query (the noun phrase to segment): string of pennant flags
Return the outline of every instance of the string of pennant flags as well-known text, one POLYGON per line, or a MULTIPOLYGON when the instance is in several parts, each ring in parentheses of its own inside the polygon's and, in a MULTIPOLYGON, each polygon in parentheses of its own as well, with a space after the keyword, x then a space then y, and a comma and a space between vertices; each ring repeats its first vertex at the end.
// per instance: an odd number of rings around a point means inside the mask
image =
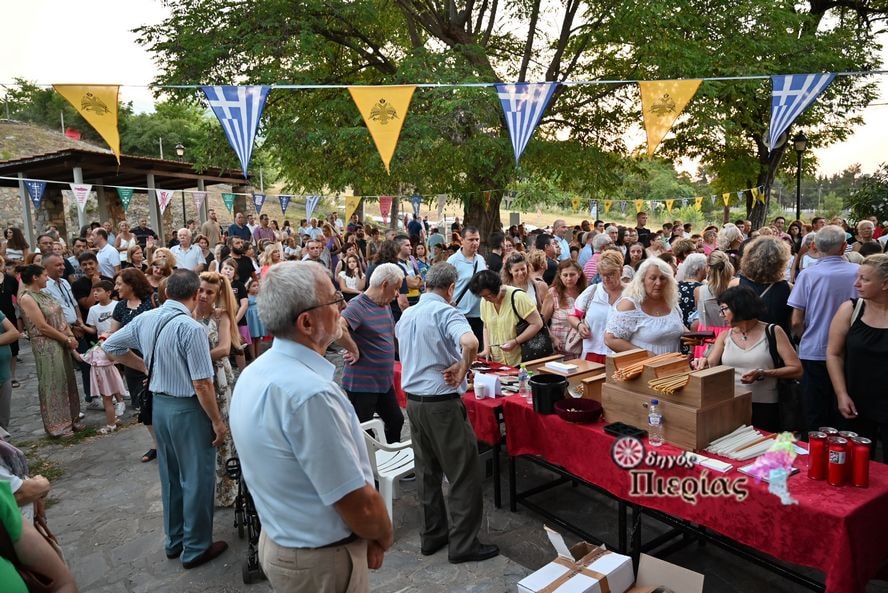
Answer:
MULTIPOLYGON (((346 88, 365 123, 387 172, 391 173, 391 162, 414 92, 418 88, 465 87, 493 87, 501 104, 512 144, 516 166, 559 86, 636 83, 639 89, 647 141, 647 154, 651 156, 704 81, 721 81, 763 79, 771 79, 771 113, 768 139, 771 150, 781 146, 780 138, 795 120, 825 91, 836 77, 884 74, 888 71, 871 71, 755 76, 717 77, 647 81, 590 81, 389 85, 367 86, 332 85, 166 85, 166 88, 195 88, 201 90, 239 160, 244 177, 248 178, 248 167, 260 121, 269 93, 274 90, 346 88)), ((119 85, 80 85, 56 84, 52 87, 70 103, 103 137, 120 163, 119 135, 117 123, 119 85)))
MULTIPOLYGON (((475 192, 455 192, 434 194, 434 197, 415 194, 409 196, 399 195, 379 195, 345 196, 345 220, 350 219, 362 201, 378 201, 381 218, 389 219, 393 202, 408 200, 414 213, 419 216, 422 204, 435 204, 439 219, 451 198, 461 198, 480 195, 485 207, 489 207, 494 194, 501 193, 503 207, 511 209, 518 194, 515 190, 492 189, 475 192)), ((598 217, 600 206, 606 215, 616 208, 624 215, 631 206, 638 213, 649 209, 670 212, 679 204, 683 209, 692 206, 696 211, 701 211, 706 196, 697 196, 693 198, 679 198, 658 200, 605 198, 588 200, 588 213, 598 217)), ((199 190, 171 190, 112 186, 99 186, 116 190, 124 211, 128 210, 135 192, 154 192, 162 215, 177 191, 191 194, 196 209, 200 211, 210 192, 199 190)), ((48 183, 65 185, 81 211, 85 208, 93 189, 94 185, 25 179, 24 186, 35 209, 40 209, 48 183)), ((745 203, 747 195, 751 195, 754 204, 767 202, 765 188, 760 186, 735 191, 709 195, 710 205, 719 203, 725 207, 745 203)), ((261 214, 263 206, 270 197, 267 193, 219 192, 227 211, 232 214, 236 196, 246 196, 257 214, 261 214)), ((306 218, 311 218, 323 196, 311 194, 306 195, 278 194, 277 198, 282 214, 286 215, 290 203, 298 197, 304 200, 306 218)), ((579 211, 586 200, 576 195, 569 200, 574 211, 579 211)), ((0 179, 14 180, 18 178, 0 176, 0 179)), ((329 198, 338 199, 338 195, 329 198)))

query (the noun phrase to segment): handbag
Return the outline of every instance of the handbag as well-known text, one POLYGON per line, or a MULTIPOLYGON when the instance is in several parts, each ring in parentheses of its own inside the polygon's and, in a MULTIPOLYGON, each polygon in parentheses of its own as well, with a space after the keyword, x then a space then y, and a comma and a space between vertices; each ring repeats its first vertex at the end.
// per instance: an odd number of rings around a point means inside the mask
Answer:
MULTIPOLYGON (((796 432, 804 430, 806 424, 802 404, 802 393, 800 380, 795 379, 777 379, 779 421, 781 429, 785 431, 796 432)), ((778 352, 774 324, 767 324, 766 329, 766 334, 770 354, 775 368, 781 368, 785 366, 784 362, 778 352)))
MULTIPOLYGON (((521 358, 522 362, 533 360, 547 356, 552 355, 554 351, 552 340, 545 323, 542 328, 532 338, 521 344, 521 358)), ((512 292, 511 299, 511 304, 514 312, 519 321, 516 324, 516 336, 521 334, 531 325, 524 319, 522 319, 515 306, 515 293, 524 291, 517 289, 512 292)))
POLYGON ((152 353, 147 375, 144 381, 139 397, 141 404, 139 419, 142 423, 147 424, 146 420, 150 420, 153 415, 153 395, 150 389, 150 380, 153 372, 157 342, 162 331, 171 320, 185 313, 177 312, 162 323, 156 332, 152 344, 152 353))

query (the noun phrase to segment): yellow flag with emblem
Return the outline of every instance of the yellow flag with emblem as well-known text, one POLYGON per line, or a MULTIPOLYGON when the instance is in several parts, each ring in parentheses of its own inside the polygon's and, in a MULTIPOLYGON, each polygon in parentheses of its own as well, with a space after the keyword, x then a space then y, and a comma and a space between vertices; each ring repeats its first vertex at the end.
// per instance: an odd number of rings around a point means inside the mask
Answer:
POLYGON ((652 155, 672 126, 696 92, 702 81, 698 79, 684 80, 639 81, 639 86, 641 97, 643 118, 647 136, 647 148, 648 156, 652 155))
POLYGON ((667 212, 671 212, 673 208, 674 203, 674 199, 669 199, 664 201, 667 209, 667 212))
POLYGON ((73 106, 78 112, 99 134, 107 143, 120 164, 120 139, 118 127, 118 85, 80 85, 54 84, 53 88, 73 106))
POLYGON ((361 196, 346 196, 345 201, 345 217, 346 223, 350 220, 352 216, 356 211, 359 205, 361 200, 361 196))
POLYGON ((634 202, 635 210, 637 214, 643 211, 644 209, 644 200, 639 199, 635 199, 634 202))
POLYGON ((609 213, 610 210, 613 204, 613 200, 612 200, 607 199, 603 201, 604 205, 604 210, 605 214, 609 213))
POLYGON ((722 198, 724 206, 729 206, 731 199, 731 193, 729 192, 724 192, 722 198))
POLYGON ((364 120, 376 146, 387 172, 390 174, 390 164, 416 86, 404 86, 356 86, 348 87, 349 92, 364 120))
POLYGON ((573 196, 571 199, 571 204, 574 211, 579 210, 580 200, 579 196, 573 196))
POLYGON ((701 211, 704 197, 695 197, 694 203, 694 207, 696 211, 701 211))

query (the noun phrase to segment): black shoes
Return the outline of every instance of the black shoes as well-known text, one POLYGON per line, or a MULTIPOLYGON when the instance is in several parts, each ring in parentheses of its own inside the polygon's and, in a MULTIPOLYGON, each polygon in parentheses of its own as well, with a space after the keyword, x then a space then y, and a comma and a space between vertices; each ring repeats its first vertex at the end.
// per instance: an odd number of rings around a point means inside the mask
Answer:
POLYGON ((453 556, 449 557, 449 563, 456 564, 466 562, 473 562, 486 560, 494 557, 499 554, 499 549, 496 545, 490 544, 480 544, 471 552, 458 556, 453 556))
POLYGON ((448 541, 449 540, 445 539, 438 542, 423 543, 421 547, 421 553, 425 556, 429 556, 434 554, 443 548, 448 545, 448 541))

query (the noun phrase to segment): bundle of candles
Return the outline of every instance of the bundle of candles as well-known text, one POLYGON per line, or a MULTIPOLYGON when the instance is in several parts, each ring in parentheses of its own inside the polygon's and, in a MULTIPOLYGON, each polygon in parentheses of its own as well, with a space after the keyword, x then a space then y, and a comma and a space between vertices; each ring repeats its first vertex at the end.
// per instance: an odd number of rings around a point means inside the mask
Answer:
POLYGON ((649 380, 648 385, 651 389, 664 394, 670 395, 686 386, 689 381, 689 372, 682 372, 661 378, 649 380))
POLYGON ((673 352, 674 353, 667 353, 647 358, 621 368, 617 368, 614 372, 613 379, 619 381, 631 380, 641 375, 645 364, 657 362, 673 362, 685 360, 685 358, 682 354, 673 352))
POLYGON ((705 451, 737 460, 747 460, 767 452, 769 448, 775 441, 775 435, 766 436, 759 432, 754 427, 744 425, 727 435, 711 442, 705 451))

